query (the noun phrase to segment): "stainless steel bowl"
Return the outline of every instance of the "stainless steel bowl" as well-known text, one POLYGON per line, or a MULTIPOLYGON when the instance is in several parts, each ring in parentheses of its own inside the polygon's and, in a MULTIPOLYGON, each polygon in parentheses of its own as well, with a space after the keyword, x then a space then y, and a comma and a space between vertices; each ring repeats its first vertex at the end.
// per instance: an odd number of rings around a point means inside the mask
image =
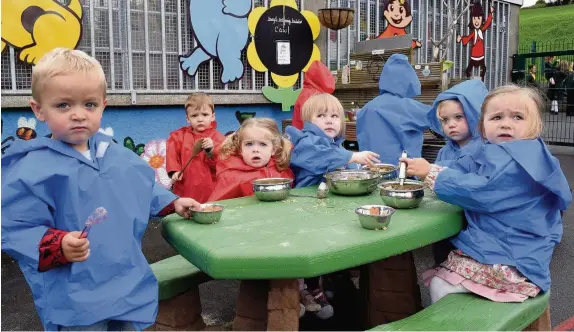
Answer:
POLYGON ((192 220, 197 223, 202 224, 213 224, 219 222, 221 218, 222 214, 225 209, 223 205, 217 204, 202 204, 200 209, 189 208, 192 212, 192 220))
POLYGON ((349 196, 365 195, 373 192, 376 188, 381 174, 367 170, 343 170, 341 171, 335 171, 327 173, 325 177, 330 192, 340 195, 349 196))
POLYGON ((264 178, 253 181, 253 190, 256 197, 261 201, 278 201, 286 199, 289 195, 291 187, 293 180, 286 178, 264 178))
POLYGON ((388 164, 384 163, 380 163, 378 164, 374 164, 374 167, 367 165, 362 166, 362 169, 370 170, 371 171, 378 172, 381 176, 380 180, 378 181, 384 181, 393 180, 397 178, 398 177, 397 170, 398 169, 397 165, 388 164))
POLYGON ((399 180, 388 181, 384 182, 379 185, 380 195, 384 204, 399 209, 406 209, 418 207, 423 199, 424 195, 424 182, 413 180, 404 180, 405 188, 389 188, 389 186, 399 186, 399 180))
POLYGON ((390 224, 391 218, 395 211, 393 208, 383 205, 363 205, 355 210, 355 213, 358 215, 361 226, 364 228, 372 230, 385 229, 390 224))

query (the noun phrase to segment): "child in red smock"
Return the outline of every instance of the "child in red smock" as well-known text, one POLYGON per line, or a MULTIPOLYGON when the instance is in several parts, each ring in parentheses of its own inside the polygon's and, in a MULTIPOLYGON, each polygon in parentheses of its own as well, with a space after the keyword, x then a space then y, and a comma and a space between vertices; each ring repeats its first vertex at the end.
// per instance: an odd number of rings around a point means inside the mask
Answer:
POLYGON ((172 189, 175 194, 182 197, 191 197, 201 203, 205 203, 215 187, 215 176, 216 164, 215 147, 223 142, 224 137, 216 128, 214 105, 211 97, 203 93, 194 93, 188 97, 185 104, 187 126, 170 133, 167 143, 167 158, 166 165, 167 171, 172 180, 173 185, 172 189), (192 160, 182 174, 182 169, 192 156, 192 160))
POLYGON ((267 118, 251 118, 243 122, 239 130, 227 137, 220 147, 219 156, 217 160, 217 184, 208 201, 216 201, 254 195, 252 187, 252 182, 257 179, 272 177, 277 177, 293 179, 294 175, 289 168, 292 145, 289 140, 283 137, 274 120, 267 118))

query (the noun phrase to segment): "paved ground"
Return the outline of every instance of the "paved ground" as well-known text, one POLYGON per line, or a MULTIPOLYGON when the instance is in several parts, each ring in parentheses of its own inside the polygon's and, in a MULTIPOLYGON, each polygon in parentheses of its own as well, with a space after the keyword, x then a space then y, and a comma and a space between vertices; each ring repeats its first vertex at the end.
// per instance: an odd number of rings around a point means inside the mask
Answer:
MULTIPOLYGON (((1 308, 2 317, 1 330, 41 330, 41 325, 34 307, 29 289, 16 263, 9 257, 2 253, 1 266, 1 279, 2 285, 1 308)), ((574 273, 574 207, 564 214, 564 235, 561 244, 556 248, 551 266, 552 274, 552 284, 551 308, 553 327, 574 315, 574 287, 572 287, 572 277, 574 273)), ((200 286, 204 319, 208 325, 221 324, 232 320, 238 287, 238 281, 213 281, 200 286)), ((165 242, 160 235, 160 229, 158 222, 151 222, 143 242, 144 252, 150 263, 176 254, 165 242)), ((558 154, 563 169, 568 177, 570 185, 574 188, 574 148, 558 148, 554 153, 558 154)), ((351 328, 339 321, 332 321, 320 326, 308 316, 302 323, 305 329, 345 330, 351 328)), ((352 303, 334 304, 336 309, 351 304, 346 309, 352 310, 352 303)))

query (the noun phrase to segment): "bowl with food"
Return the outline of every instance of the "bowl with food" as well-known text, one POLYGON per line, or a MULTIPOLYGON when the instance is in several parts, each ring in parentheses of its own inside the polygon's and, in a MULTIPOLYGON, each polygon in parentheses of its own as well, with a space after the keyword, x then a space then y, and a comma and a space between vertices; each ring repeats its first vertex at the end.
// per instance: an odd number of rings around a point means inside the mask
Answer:
POLYGON ((418 207, 423 200, 425 184, 421 181, 405 179, 402 186, 399 181, 400 180, 386 181, 379 184, 380 194, 382 200, 384 204, 397 209, 406 209, 418 207))
POLYGON ((280 201, 286 199, 289 195, 293 181, 292 179, 284 178, 265 178, 261 179, 255 180, 252 183, 254 193, 257 199, 261 201, 280 201))
POLYGON ((361 226, 366 229, 373 230, 386 230, 391 220, 391 218, 395 211, 396 210, 391 207, 383 205, 363 205, 356 209, 355 212, 358 216, 361 226))
POLYGON ((397 178, 397 169, 399 168, 395 165, 382 163, 378 163, 380 164, 366 165, 362 166, 362 169, 367 169, 372 171, 377 172, 381 175, 380 181, 384 181, 393 180, 397 178))
POLYGON ((197 223, 202 224, 214 224, 220 221, 222 214, 224 210, 224 206, 219 204, 201 204, 199 208, 190 208, 190 211, 192 211, 192 220, 197 223))
POLYGON ((380 178, 380 173, 368 170, 338 170, 336 171, 330 172, 325 175, 327 185, 329 188, 329 192, 340 195, 349 196, 366 195, 372 193, 376 188, 380 178))

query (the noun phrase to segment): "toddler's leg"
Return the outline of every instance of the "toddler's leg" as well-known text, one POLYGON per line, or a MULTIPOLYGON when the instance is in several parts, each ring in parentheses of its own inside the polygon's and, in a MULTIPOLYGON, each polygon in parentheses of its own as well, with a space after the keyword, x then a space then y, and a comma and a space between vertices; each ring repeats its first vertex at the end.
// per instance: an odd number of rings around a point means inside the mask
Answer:
POLYGON ((103 321, 95 323, 91 325, 81 326, 59 326, 59 331, 108 331, 108 325, 109 321, 105 320, 107 321, 103 321))
POLYGON ((430 292, 431 300, 433 304, 439 300, 443 297, 449 294, 456 293, 470 293, 470 291, 465 288, 461 285, 453 285, 446 281, 440 278, 435 276, 431 280, 429 288, 430 288, 430 292))

